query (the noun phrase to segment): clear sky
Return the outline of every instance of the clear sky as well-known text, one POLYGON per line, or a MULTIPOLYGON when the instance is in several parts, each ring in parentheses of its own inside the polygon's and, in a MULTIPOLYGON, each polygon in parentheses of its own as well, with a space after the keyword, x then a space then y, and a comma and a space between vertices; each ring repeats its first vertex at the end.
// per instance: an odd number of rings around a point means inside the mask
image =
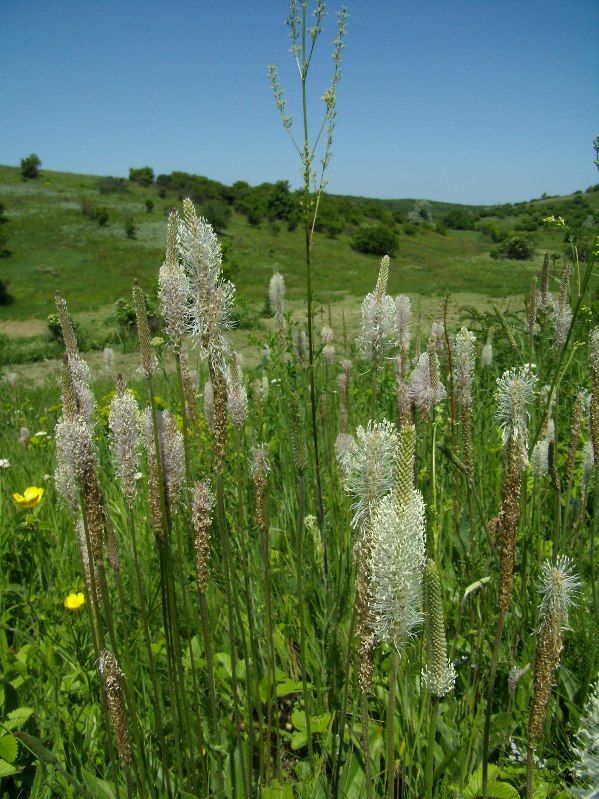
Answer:
MULTIPOLYGON (((349 16, 329 187, 331 193, 489 204, 571 192, 599 182, 591 143, 599 131, 599 0, 346 0, 349 16)), ((252 184, 283 179, 299 185, 299 160, 277 114, 266 75, 267 64, 276 63, 299 132, 298 80, 289 46, 286 0, 0 0, 0 163, 18 166, 21 158, 35 151, 47 169, 126 177, 131 166, 151 165, 156 174, 180 170, 204 175, 228 184, 240 179, 252 184)), ((311 132, 317 128, 320 99, 332 71, 331 52, 339 3, 331 1, 309 81, 311 132)))

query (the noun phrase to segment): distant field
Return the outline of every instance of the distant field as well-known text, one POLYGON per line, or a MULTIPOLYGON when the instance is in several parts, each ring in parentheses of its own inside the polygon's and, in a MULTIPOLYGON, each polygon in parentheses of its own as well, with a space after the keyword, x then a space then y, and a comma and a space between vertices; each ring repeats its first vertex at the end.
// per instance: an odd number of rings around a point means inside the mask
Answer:
MULTIPOLYGON (((99 177, 42 171, 38 180, 23 182, 18 168, 0 166, 0 202, 4 204, 10 257, 0 260, 0 279, 7 281, 13 303, 0 308, 0 332, 10 335, 40 334, 40 325, 54 309, 53 295, 57 289, 67 298, 75 318, 83 314, 94 323, 114 317, 114 301, 120 297, 129 297, 132 281, 137 278, 148 293, 156 287, 158 269, 163 260, 167 214, 173 206, 181 207, 180 199, 174 192, 160 198, 155 186, 145 187, 126 181, 126 193, 99 194, 99 177), (109 221, 104 227, 82 214, 82 203, 86 201, 105 207, 109 221), (125 219, 130 218, 136 227, 135 239, 126 237, 125 219), (8 324, 9 320, 33 320, 30 328, 8 324), (146 200, 153 202, 151 213, 146 210, 146 200)), ((536 253, 530 262, 490 258, 491 242, 476 230, 449 230, 443 235, 430 229, 407 236, 400 228, 398 255, 391 262, 389 291, 428 299, 428 304, 449 294, 468 297, 470 304, 527 292, 532 275, 540 269, 544 250, 563 251, 563 232, 543 230, 525 234, 535 241, 536 253)), ((232 276, 240 298, 256 310, 264 306, 269 279, 275 268, 284 274, 289 300, 301 302, 304 296, 303 233, 299 227, 290 233, 284 225, 274 226, 265 221, 257 228, 250 225, 244 215, 234 212, 221 239, 230 242, 230 257, 235 266, 232 276)), ((314 286, 317 303, 324 306, 346 301, 348 309, 358 307, 360 298, 374 287, 380 258, 352 250, 350 231, 333 238, 318 232, 313 246, 314 286)), ((515 225, 520 217, 512 216, 508 219, 492 219, 500 229, 515 225)), ((584 195, 596 210, 599 205, 598 191, 584 195)), ((445 212, 453 206, 444 203, 445 212)))

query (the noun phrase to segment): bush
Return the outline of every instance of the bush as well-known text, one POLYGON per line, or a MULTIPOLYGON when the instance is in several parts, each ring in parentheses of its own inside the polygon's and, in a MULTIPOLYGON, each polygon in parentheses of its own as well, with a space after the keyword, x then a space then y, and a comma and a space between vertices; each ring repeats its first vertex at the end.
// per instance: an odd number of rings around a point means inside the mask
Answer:
POLYGON ((26 158, 22 159, 20 163, 22 177, 26 180, 29 179, 37 179, 39 176, 39 168, 42 162, 36 154, 31 154, 26 158))
POLYGON ((217 234, 222 233, 228 225, 232 213, 230 207, 224 203, 218 200, 209 200, 202 208, 202 214, 212 226, 214 230, 217 234))
POLYGON ((509 259, 516 260, 527 260, 531 258, 534 252, 534 245, 532 241, 524 236, 514 236, 507 240, 503 245, 501 249, 502 254, 509 259))
POLYGON ((352 248, 359 252, 382 256, 395 254, 398 246, 398 238, 394 230, 384 225, 362 226, 355 234, 351 243, 352 248))
POLYGON ((143 186, 149 186, 153 184, 154 180, 154 173, 152 168, 148 166, 146 166, 139 168, 130 168, 129 173, 129 181, 137 183, 143 186))
POLYGON ((135 223, 131 217, 127 217, 124 222, 124 228, 127 238, 132 240, 136 238, 137 229, 135 223))

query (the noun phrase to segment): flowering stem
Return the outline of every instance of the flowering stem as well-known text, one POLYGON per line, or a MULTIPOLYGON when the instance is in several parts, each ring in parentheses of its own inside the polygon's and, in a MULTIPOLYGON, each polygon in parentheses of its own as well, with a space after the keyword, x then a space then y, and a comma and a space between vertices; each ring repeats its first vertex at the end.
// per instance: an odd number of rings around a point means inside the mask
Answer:
POLYGON ((500 644, 507 611, 500 610, 494 643, 490 668, 489 681, 485 712, 482 755, 482 789, 483 799, 487 799, 488 795, 488 762, 489 748, 490 726, 495 683, 496 669, 500 644))
POLYGON ((299 471, 298 476, 298 498, 299 502, 296 550, 298 605, 298 611, 300 630, 300 649, 304 706, 306 724, 307 746, 309 760, 312 768, 314 764, 311 728, 311 706, 307 678, 307 665, 306 642, 303 586, 304 582, 303 557, 304 541, 305 505, 305 488, 303 471, 299 471))
POLYGON ((394 649, 391 656, 391 663, 389 675, 386 728, 386 761, 387 783, 387 795, 388 799, 393 799, 394 795, 395 771, 395 716, 396 694, 399 660, 399 653, 394 649))
POLYGON ((425 769, 425 799, 432 799, 433 781, 434 752, 437 724, 439 705, 439 696, 433 695, 431 699, 431 704, 426 764, 425 769))

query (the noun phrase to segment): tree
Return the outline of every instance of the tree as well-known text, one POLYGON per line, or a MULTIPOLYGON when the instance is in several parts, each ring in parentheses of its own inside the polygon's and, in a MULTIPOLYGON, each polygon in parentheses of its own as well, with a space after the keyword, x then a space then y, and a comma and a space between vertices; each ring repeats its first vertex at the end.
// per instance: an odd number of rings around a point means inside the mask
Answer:
POLYGON ((129 173, 129 181, 138 183, 143 186, 149 186, 153 184, 154 180, 154 173, 152 168, 148 166, 146 166, 139 168, 130 168, 129 173))
POLYGON ((22 176, 24 180, 31 179, 37 179, 39 176, 39 168, 41 165, 41 159, 35 154, 31 154, 26 158, 22 159, 20 163, 22 176))

